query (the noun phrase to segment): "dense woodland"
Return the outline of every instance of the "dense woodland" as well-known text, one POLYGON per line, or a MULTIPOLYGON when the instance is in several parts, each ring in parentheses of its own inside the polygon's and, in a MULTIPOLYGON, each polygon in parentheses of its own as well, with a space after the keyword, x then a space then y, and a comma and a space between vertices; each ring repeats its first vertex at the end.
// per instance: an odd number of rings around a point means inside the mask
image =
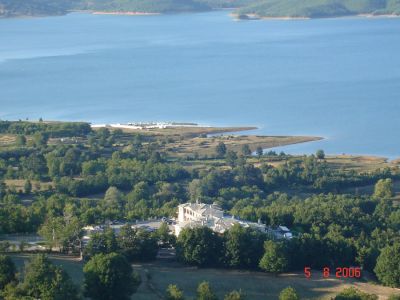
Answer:
POLYGON ((240 15, 253 14, 262 17, 308 17, 312 18, 345 16, 363 14, 400 14, 400 3, 396 0, 281 0, 89 0, 32 0, 28 1, 22 0, 0 0, 0 17, 56 15, 65 14, 71 11, 78 10, 117 11, 129 11, 157 13, 199 12, 222 8, 237 8, 236 13, 240 15))
MULTIPOLYGON (((216 234, 206 228, 185 229, 177 239, 170 235, 166 225, 151 233, 126 226, 117 237, 111 229, 95 235, 84 250, 85 260, 110 260, 121 266, 122 261, 147 261, 155 259, 159 247, 175 247, 177 259, 184 264, 206 267, 259 270, 271 273, 303 270, 305 266, 313 268, 358 266, 376 276, 377 280, 384 285, 400 287, 400 204, 393 196, 393 183, 400 179, 400 170, 396 167, 359 172, 352 170, 332 168, 327 164, 323 150, 311 156, 293 157, 272 152, 266 154, 260 149, 250 149, 246 144, 239 153, 233 152, 221 142, 212 157, 187 157, 171 156, 165 149, 165 136, 131 133, 103 128, 94 131, 85 123, 9 122, 0 121, 0 134, 13 140, 0 148, 0 234, 38 233, 46 239, 49 247, 65 253, 77 253, 80 249, 79 239, 84 225, 106 224, 111 221, 132 222, 150 218, 175 217, 177 204, 197 200, 207 203, 216 203, 229 213, 243 219, 262 222, 270 226, 285 225, 293 230, 295 237, 290 240, 274 240, 262 233, 236 226, 222 235, 216 234), (369 185, 376 186, 373 195, 361 193, 357 189, 369 185), (23 182, 18 188, 15 182, 23 182), (251 156, 257 150, 257 157, 251 156)), ((7 293, 30 295, 28 279, 7 287, 7 293)), ((89 276, 90 286, 100 284, 95 274, 89 276)), ((92 299, 112 299, 90 295, 95 292, 87 286, 86 291, 92 299)), ((85 268, 101 272, 95 262, 85 268)), ((0 242, 1 251, 9 249, 7 242, 0 242)), ((125 293, 135 292, 137 283, 125 293)), ((41 257, 41 263, 47 265, 46 258, 41 257)), ((140 280, 133 275, 133 282, 140 280)), ((15 299, 8 295, 5 299, 15 299)))
POLYGON ((261 17, 297 17, 316 18, 333 17, 348 16, 364 14, 380 15, 389 14, 400 14, 400 2, 396 0, 263 0, 259 1, 255 1, 249 5, 240 8, 238 12, 240 14, 255 14, 261 17))

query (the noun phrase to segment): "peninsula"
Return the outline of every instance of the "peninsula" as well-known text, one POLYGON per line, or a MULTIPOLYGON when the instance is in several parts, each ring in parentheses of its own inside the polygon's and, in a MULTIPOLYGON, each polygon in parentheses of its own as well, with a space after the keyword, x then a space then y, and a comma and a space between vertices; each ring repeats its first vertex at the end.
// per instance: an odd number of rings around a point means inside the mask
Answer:
POLYGON ((387 0, 362 0, 358 1, 350 0, 306 0, 302 1, 294 0, 263 0, 256 1, 249 5, 240 8, 234 12, 235 16, 242 19, 267 18, 292 19, 305 18, 309 19, 314 18, 326 18, 350 16, 398 16, 400 13, 400 3, 395 1, 387 0))

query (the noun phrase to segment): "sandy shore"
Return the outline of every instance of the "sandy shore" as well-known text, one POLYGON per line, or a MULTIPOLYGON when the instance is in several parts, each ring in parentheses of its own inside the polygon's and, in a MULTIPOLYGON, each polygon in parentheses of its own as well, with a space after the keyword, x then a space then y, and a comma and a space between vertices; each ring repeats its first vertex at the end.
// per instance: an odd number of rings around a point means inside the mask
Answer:
POLYGON ((95 11, 91 13, 95 15, 120 15, 137 16, 155 15, 160 15, 160 13, 139 12, 132 11, 122 12, 117 12, 119 11, 114 12, 96 11, 95 11))
POLYGON ((357 16, 357 17, 372 18, 399 18, 400 16, 400 15, 392 14, 380 14, 382 15, 376 14, 360 14, 358 15, 357 16))
POLYGON ((244 18, 239 16, 242 16, 240 15, 232 12, 231 16, 238 20, 309 20, 314 19, 345 18, 399 18, 400 16, 400 15, 392 14, 366 14, 350 15, 346 16, 326 17, 318 17, 314 18, 308 17, 298 17, 282 16, 270 17, 264 16, 260 16, 256 14, 245 14, 241 15, 246 17, 244 18))

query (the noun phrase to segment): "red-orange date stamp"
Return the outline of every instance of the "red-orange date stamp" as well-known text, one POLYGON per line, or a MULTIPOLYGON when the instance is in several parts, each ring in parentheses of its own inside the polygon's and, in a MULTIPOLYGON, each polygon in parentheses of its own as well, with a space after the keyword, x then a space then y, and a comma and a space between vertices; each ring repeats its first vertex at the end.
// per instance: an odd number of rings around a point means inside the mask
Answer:
MULTIPOLYGON (((322 274, 323 278, 328 278, 332 277, 339 278, 361 278, 362 274, 361 273, 361 268, 359 267, 338 267, 334 269, 332 269, 328 267, 324 267, 322 270, 322 274)), ((312 271, 310 267, 305 267, 304 270, 304 274, 307 279, 311 278, 313 274, 311 273, 315 270, 313 270, 312 271)))

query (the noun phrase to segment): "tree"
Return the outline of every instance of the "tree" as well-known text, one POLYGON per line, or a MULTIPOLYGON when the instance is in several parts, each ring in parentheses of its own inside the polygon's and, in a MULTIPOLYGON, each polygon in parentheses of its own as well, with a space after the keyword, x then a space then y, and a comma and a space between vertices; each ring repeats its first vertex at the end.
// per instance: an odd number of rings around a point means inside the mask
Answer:
POLYGON ((110 228, 108 228, 103 232, 94 233, 88 243, 84 249, 84 257, 89 258, 101 253, 102 254, 108 254, 113 252, 117 252, 119 250, 119 246, 114 231, 110 228))
POLYGON ((216 147, 216 151, 217 157, 224 157, 227 151, 227 147, 226 146, 223 142, 219 142, 217 146, 216 147))
POLYGON ((25 146, 26 144, 26 137, 23 135, 18 135, 16 138, 16 145, 19 146, 25 146))
POLYGON ((288 260, 286 256, 285 250, 282 244, 271 241, 265 241, 264 246, 265 252, 261 260, 260 259, 259 267, 267 272, 276 273, 280 273, 286 271, 288 267, 288 260))
POLYGON ((192 229, 188 228, 183 229, 178 236, 176 248, 177 258, 185 263, 193 265, 206 266, 217 265, 221 253, 221 240, 212 230, 207 227, 197 227, 192 229))
POLYGON ((25 194, 30 194, 32 190, 32 185, 30 180, 26 180, 24 186, 24 190, 25 194))
POLYGON ((184 300, 184 294, 182 290, 176 285, 170 285, 167 287, 166 296, 166 300, 184 300))
POLYGON ((376 295, 364 293, 353 287, 352 287, 344 289, 342 292, 341 292, 334 298, 332 299, 337 300, 377 300, 378 298, 376 295))
POLYGON ((0 201, 6 193, 7 191, 7 186, 5 182, 1 180, 0 181, 0 201))
POLYGON ((383 284, 394 287, 400 287, 400 243, 396 243, 392 246, 388 246, 383 249, 377 260, 376 266, 374 271, 378 278, 383 284))
POLYGON ((228 152, 227 150, 226 156, 226 160, 227 164, 233 168, 236 165, 238 158, 237 153, 231 150, 229 150, 228 152))
POLYGON ((36 299, 51 300, 55 300, 72 299, 70 300, 80 299, 77 287, 76 287, 67 273, 59 267, 54 266, 45 255, 36 255, 25 268, 24 281, 21 283, 20 288, 22 292, 25 296, 32 297, 36 299))
POLYGON ((386 179, 380 179, 375 185, 374 193, 374 197, 380 199, 384 199, 391 198, 393 195, 393 184, 392 179, 388 178, 386 179))
POLYGON ((140 283, 140 275, 134 274, 131 266, 124 256, 114 253, 109 254, 99 254, 92 257, 84 267, 84 293, 86 297, 98 300, 128 300, 133 293, 135 293, 140 283))
POLYGON ((204 281, 198 285, 197 291, 197 295, 196 299, 199 300, 218 300, 218 299, 214 292, 211 288, 208 282, 204 281))
POLYGON ((107 207, 110 207, 117 208, 121 206, 122 198, 121 192, 115 187, 111 186, 113 187, 108 188, 106 192, 104 197, 104 201, 107 207))
POLYGON ((241 149, 241 153, 245 156, 250 156, 252 152, 248 144, 244 144, 241 149))
POLYGON ((157 228, 156 235, 157 237, 162 246, 174 246, 176 241, 176 239, 175 235, 171 234, 170 231, 168 224, 166 222, 162 222, 162 223, 158 229, 157 228))
POLYGON ((202 188, 201 181, 198 179, 194 179, 189 183, 188 188, 188 193, 191 201, 194 201, 192 202, 199 200, 202 196, 202 188))
POLYGON ((259 158, 263 155, 263 148, 260 146, 259 145, 256 149, 256 153, 259 158))
POLYGON ((155 259, 159 249, 157 239, 152 236, 149 232, 143 229, 139 229, 133 228, 129 225, 126 225, 121 228, 118 238, 117 237, 119 247, 122 252, 130 262, 135 261, 147 261, 155 259))
POLYGON ((63 241, 62 233, 64 225, 63 218, 59 217, 50 217, 45 220, 45 221, 41 226, 38 231, 39 235, 45 239, 50 248, 57 247, 62 247, 63 241))
POLYGON ((279 300, 299 300, 300 298, 297 293, 295 289, 291 287, 287 287, 280 292, 279 296, 279 300))
POLYGON ((39 147, 40 146, 46 145, 48 140, 48 136, 39 131, 37 131, 33 136, 33 141, 35 145, 35 146, 39 147))
POLYGON ((227 266, 237 268, 253 268, 257 266, 263 254, 263 245, 264 239, 262 235, 257 231, 253 230, 249 228, 245 228, 239 225, 240 224, 236 224, 224 233, 224 261, 227 266))
POLYGON ((225 295, 224 300, 244 300, 245 298, 245 296, 240 289, 239 291, 236 290, 233 291, 225 295))
POLYGON ((10 283, 16 281, 16 269, 15 265, 12 260, 9 256, 1 255, 0 256, 0 290, 4 289, 5 286, 10 283))
POLYGON ((121 215, 121 213, 123 205, 123 195, 116 187, 112 186, 107 189, 107 190, 105 194, 104 199, 102 204, 104 209, 103 214, 104 218, 109 220, 118 219, 121 215))
POLYGON ((320 149, 321 150, 317 150, 316 155, 317 159, 320 160, 324 160, 325 158, 325 153, 324 151, 320 149))
POLYGON ((38 231, 39 235, 43 237, 47 242, 51 249, 53 247, 58 247, 61 251, 68 250, 76 250, 75 247, 79 247, 78 242, 81 236, 82 228, 81 224, 77 217, 73 216, 68 218, 64 217, 51 217, 47 218, 45 222, 41 226, 38 231))

